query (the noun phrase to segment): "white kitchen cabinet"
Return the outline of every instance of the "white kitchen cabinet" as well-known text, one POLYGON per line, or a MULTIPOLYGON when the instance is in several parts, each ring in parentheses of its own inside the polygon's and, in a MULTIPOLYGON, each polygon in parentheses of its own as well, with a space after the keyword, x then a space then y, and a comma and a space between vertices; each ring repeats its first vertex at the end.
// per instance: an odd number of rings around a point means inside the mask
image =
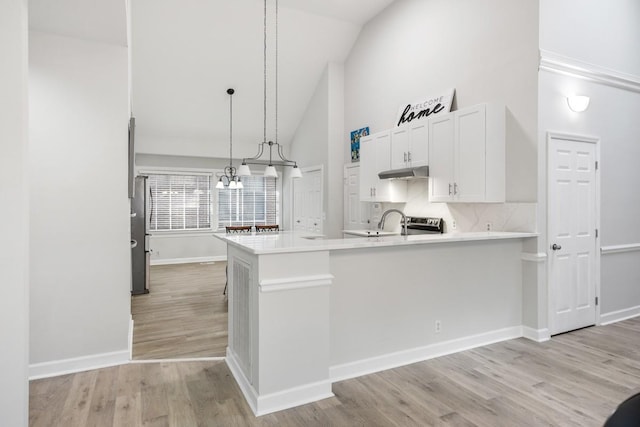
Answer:
POLYGON ((429 119, 429 174, 430 202, 505 202, 505 113, 504 106, 485 104, 481 104, 429 119))
POLYGON ((399 169, 411 167, 425 166, 428 165, 428 128, 427 121, 423 121, 418 123, 413 123, 396 128, 391 131, 391 169, 399 169))
POLYGON ((406 201, 406 181, 400 180, 381 180, 378 176, 379 172, 391 169, 390 153, 391 147, 391 135, 390 131, 384 131, 360 138, 360 197, 361 201, 374 202, 402 202, 406 201))

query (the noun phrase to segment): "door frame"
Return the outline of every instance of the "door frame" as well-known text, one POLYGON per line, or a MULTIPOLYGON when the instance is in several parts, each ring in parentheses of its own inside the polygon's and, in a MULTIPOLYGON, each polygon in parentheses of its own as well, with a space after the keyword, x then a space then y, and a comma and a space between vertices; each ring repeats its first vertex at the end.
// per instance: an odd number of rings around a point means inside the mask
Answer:
MULTIPOLYGON (((320 164, 317 165, 302 167, 300 169, 303 175, 310 172, 320 171, 320 187, 321 209, 321 217, 323 234, 325 231, 325 221, 326 223, 324 204, 324 165, 320 164)), ((290 186, 289 195, 289 199, 291 202, 289 205, 290 230, 294 230, 294 208, 295 210, 294 201, 294 186, 293 179, 290 186)))
POLYGON ((551 178, 550 164, 549 157, 551 152, 551 146, 554 140, 564 140, 582 143, 595 144, 595 160, 598 165, 595 171, 595 226, 599 233, 595 240, 594 275, 595 287, 594 291, 595 295, 598 299, 598 303, 595 308, 595 325, 598 326, 602 323, 600 318, 601 310, 601 270, 600 266, 601 256, 601 226, 600 222, 601 200, 601 188, 600 173, 601 169, 600 154, 600 138, 591 136, 560 132, 548 131, 546 137, 546 155, 545 159, 546 165, 545 196, 546 194, 545 207, 546 214, 545 235, 545 252, 547 261, 546 265, 548 330, 551 334, 553 322, 553 295, 551 287, 552 283, 551 278, 551 263, 549 230, 550 218, 551 213, 549 207, 549 189, 551 178))

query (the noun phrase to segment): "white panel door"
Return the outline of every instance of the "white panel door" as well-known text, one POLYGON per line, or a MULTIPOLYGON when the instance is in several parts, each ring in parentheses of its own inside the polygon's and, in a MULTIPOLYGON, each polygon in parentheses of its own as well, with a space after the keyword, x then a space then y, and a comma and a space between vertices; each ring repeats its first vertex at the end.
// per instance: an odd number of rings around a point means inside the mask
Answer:
POLYGON ((304 178, 306 174, 303 174, 303 177, 292 181, 293 191, 293 230, 298 231, 307 231, 307 221, 305 207, 307 204, 305 198, 307 194, 306 190, 307 182, 304 178))
POLYGON ((549 278, 551 321, 551 334, 556 334, 596 324, 596 202, 596 145, 592 143, 552 137, 549 139, 548 156, 548 233, 549 255, 549 278))
POLYGON ((323 228, 322 213, 322 169, 314 169, 316 170, 304 171, 302 178, 293 180, 293 229, 299 231, 306 231, 318 233, 322 233, 323 228))
POLYGON ((360 165, 349 165, 345 167, 344 176, 344 224, 344 229, 350 230, 357 229, 367 229, 369 225, 369 203, 360 201, 360 165))

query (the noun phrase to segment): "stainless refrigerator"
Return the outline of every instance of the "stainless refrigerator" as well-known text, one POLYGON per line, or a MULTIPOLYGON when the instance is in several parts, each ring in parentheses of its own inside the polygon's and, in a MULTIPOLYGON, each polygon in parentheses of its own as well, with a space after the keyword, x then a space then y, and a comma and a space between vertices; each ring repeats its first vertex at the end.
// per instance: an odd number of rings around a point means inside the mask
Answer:
POLYGON ((131 294, 136 295, 149 293, 149 268, 150 256, 148 226, 148 220, 146 216, 148 199, 147 198, 148 193, 147 176, 136 176, 134 184, 134 196, 131 201, 132 212, 131 213, 131 227, 132 285, 131 294))

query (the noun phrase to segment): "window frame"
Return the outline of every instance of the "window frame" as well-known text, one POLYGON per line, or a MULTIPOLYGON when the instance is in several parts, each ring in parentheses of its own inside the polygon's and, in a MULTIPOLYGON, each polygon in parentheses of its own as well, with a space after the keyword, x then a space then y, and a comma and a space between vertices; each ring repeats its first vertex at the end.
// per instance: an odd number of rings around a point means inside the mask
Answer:
MULTIPOLYGON (((151 175, 192 175, 208 176, 210 183, 210 198, 209 202, 210 220, 210 227, 206 228, 194 229, 168 230, 147 230, 148 234, 152 236, 173 236, 177 237, 181 235, 195 235, 215 232, 217 228, 213 227, 214 211, 216 208, 216 201, 214 201, 215 193, 214 188, 216 183, 214 170, 171 167, 146 167, 138 169, 138 175, 142 175, 146 176, 151 175)), ((147 199, 147 212, 148 212, 151 201, 147 199)))
MULTIPOLYGON (((174 237, 189 236, 218 232, 224 232, 225 228, 218 228, 219 221, 218 214, 218 191, 215 187, 219 178, 224 172, 224 168, 213 168, 209 169, 201 168, 177 167, 168 167, 145 166, 137 168, 137 175, 157 175, 161 174, 174 175, 210 175, 211 196, 210 199, 211 225, 211 229, 187 230, 161 230, 147 231, 152 236, 170 236, 174 237)), ((283 212, 283 176, 281 171, 277 170, 276 186, 277 198, 277 215, 276 220, 282 230, 283 212)), ((257 171, 250 168, 252 175, 262 175, 262 170, 257 171)))
MULTIPOLYGON (((281 224, 283 212, 282 211, 283 204, 282 203, 282 176, 280 172, 281 171, 277 171, 277 176, 275 179, 276 205, 275 212, 275 224, 281 224)), ((219 201, 219 189, 215 189, 214 185, 215 193, 215 226, 212 222, 213 227, 219 226, 220 222, 220 218, 218 217, 219 201)), ((258 176, 262 176, 262 173, 256 173, 252 170, 251 172, 253 177, 258 176)), ((219 231, 225 231, 225 227, 223 226, 216 229, 219 231)))

